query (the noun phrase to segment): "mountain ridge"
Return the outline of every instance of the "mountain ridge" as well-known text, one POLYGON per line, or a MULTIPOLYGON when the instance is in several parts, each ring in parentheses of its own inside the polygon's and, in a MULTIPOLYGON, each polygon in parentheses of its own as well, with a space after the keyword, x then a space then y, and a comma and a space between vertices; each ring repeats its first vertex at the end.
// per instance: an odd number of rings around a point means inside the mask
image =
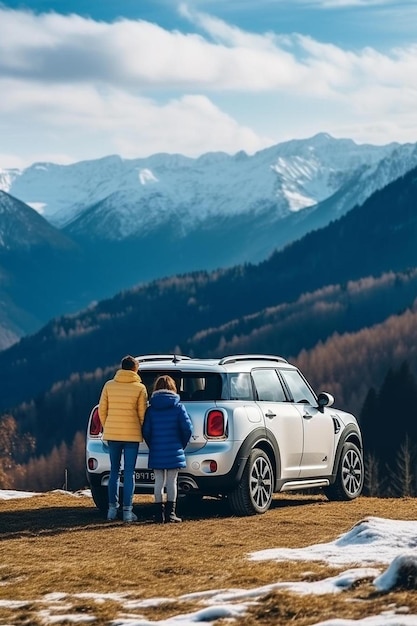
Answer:
MULTIPOLYGON (((0 188, 39 210, 50 222, 59 227, 67 226, 88 208, 112 197, 118 199, 120 194, 132 203, 140 201, 144 203, 156 195, 167 199, 168 207, 176 207, 175 211, 190 220, 192 225, 211 214, 234 214, 251 210, 264 199, 274 199, 278 210, 285 214, 316 204, 330 196, 340 187, 340 179, 359 167, 374 165, 402 146, 396 143, 383 146, 359 145, 349 139, 335 139, 324 133, 305 140, 293 140, 259 151, 252 156, 230 155, 223 153, 208 153, 195 158, 178 155, 155 154, 147 158, 125 159, 115 155, 71 165, 35 164, 17 174, 16 170, 0 172, 0 188), (193 212, 190 207, 198 207, 193 212)), ((151 211, 153 219, 156 212, 151 211)))

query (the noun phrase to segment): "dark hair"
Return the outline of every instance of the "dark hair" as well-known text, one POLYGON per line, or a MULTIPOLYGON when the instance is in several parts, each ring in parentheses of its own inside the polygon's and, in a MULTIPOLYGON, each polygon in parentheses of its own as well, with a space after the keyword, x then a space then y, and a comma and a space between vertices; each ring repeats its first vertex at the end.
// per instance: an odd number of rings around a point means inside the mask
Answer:
POLYGON ((122 359, 121 364, 121 368, 124 370, 131 370, 136 371, 138 368, 138 362, 133 356, 127 355, 122 359))
POLYGON ((172 391, 176 393, 177 389, 176 384, 173 378, 168 375, 161 375, 155 380, 153 388, 154 391, 159 390, 167 390, 172 391))

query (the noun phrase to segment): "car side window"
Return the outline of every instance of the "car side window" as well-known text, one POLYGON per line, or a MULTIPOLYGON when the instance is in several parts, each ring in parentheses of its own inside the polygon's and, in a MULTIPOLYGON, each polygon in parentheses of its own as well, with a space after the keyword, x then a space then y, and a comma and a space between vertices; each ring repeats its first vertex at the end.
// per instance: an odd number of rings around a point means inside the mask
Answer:
POLYGON ((299 403, 303 402, 315 407, 317 404, 317 400, 307 383, 301 375, 299 371, 293 370, 280 369, 280 373, 284 379, 289 389, 294 402, 299 403))
POLYGON ((257 369, 252 371, 252 377, 254 381, 257 393, 257 398, 259 401, 282 402, 286 401, 285 394, 280 380, 275 369, 257 369))
POLYGON ((253 394, 250 376, 249 373, 234 373, 230 375, 230 400, 253 400, 253 394))

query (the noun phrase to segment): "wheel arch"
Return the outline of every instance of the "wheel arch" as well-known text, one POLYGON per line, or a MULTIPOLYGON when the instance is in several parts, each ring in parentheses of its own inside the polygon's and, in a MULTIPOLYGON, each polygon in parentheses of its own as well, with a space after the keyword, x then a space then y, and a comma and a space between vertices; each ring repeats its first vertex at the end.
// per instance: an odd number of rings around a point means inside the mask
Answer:
POLYGON ((278 444, 272 433, 265 433, 264 429, 256 429, 244 440, 240 449, 238 456, 243 462, 240 463, 239 470, 237 474, 238 480, 240 480, 251 451, 256 448, 261 450, 266 453, 271 463, 274 474, 274 493, 277 489, 277 484, 280 474, 280 456, 278 444))
POLYGON ((333 482, 336 480, 337 472, 343 448, 346 443, 353 443, 361 451, 363 456, 363 447, 362 438, 359 432, 352 426, 348 426, 345 430, 342 436, 339 440, 337 447, 336 453, 334 459, 334 463, 331 477, 333 482))
POLYGON ((271 463, 272 469, 274 473, 274 492, 276 491, 278 478, 279 478, 279 450, 275 450, 270 441, 265 439, 259 441, 254 447, 262 450, 268 457, 271 463))

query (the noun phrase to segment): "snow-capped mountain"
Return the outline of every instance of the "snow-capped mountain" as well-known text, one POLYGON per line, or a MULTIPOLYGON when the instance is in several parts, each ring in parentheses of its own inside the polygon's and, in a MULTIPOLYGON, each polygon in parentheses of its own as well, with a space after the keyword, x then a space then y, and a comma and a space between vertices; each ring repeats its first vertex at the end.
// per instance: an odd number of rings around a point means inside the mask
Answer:
POLYGON ((33 247, 45 246, 58 249, 66 249, 75 248, 74 243, 31 208, 23 202, 18 200, 7 193, 0 190, 0 254, 6 251, 33 251, 33 247))
POLYGON ((0 349, 10 343, 10 337, 31 332, 56 315, 77 310, 145 281, 197 270, 210 270, 263 261, 276 249, 280 249, 311 231, 327 225, 417 165, 417 144, 359 145, 348 139, 334 139, 325 133, 309 139, 288 141, 261 151, 252 156, 240 152, 233 156, 222 153, 209 153, 194 159, 179 155, 157 154, 145 159, 125 160, 115 155, 65 166, 39 162, 23 170, 12 169, 0 171, 0 238, 0 349), (13 302, 20 312, 18 328, 8 316, 3 327, 5 340, 1 339, 2 301, 10 312, 13 302))
POLYGON ((358 145, 348 139, 335 139, 326 134, 320 134, 310 139, 289 141, 261 151, 252 156, 241 152, 233 156, 222 153, 209 153, 194 159, 179 155, 157 154, 147 158, 128 160, 115 156, 63 166, 45 163, 37 163, 21 171, 15 170, 0 170, 0 188, 33 207, 57 227, 66 227, 67 233, 82 235, 84 231, 101 239, 120 240, 152 231, 170 221, 175 221, 182 235, 194 230, 209 219, 258 214, 268 210, 268 219, 279 220, 309 207, 315 206, 333 195, 355 178, 370 179, 382 160, 402 150, 402 146, 391 144, 384 146, 358 145))
POLYGON ((83 301, 82 297, 76 301, 76 285, 77 281, 82 294, 84 290, 78 279, 84 275, 85 262, 83 263, 81 252, 77 245, 49 223, 33 209, 5 192, 0 191, 0 350, 15 342, 23 335, 35 330, 50 317, 51 312, 65 312, 79 308, 83 301))

